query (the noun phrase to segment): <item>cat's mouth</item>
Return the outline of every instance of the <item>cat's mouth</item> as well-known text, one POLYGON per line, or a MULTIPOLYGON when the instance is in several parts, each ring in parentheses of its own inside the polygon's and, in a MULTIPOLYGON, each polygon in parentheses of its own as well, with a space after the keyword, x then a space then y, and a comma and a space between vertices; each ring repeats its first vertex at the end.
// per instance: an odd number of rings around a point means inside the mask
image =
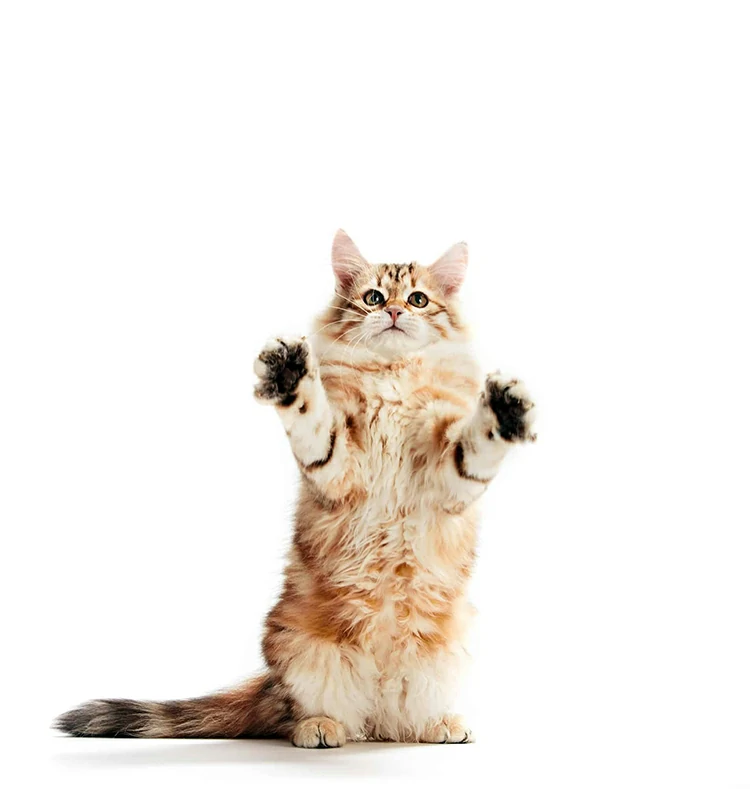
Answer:
POLYGON ((380 333, 386 333, 392 331, 397 331, 402 333, 406 333, 404 330, 394 324, 390 326, 385 329, 380 333))

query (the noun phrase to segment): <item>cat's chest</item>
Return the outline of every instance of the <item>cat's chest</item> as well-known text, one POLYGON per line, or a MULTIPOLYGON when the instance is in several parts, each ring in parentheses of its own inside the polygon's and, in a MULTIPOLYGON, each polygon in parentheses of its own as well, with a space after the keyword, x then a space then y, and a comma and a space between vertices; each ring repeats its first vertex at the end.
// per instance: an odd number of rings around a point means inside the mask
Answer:
MULTIPOLYGON (((387 378, 372 383, 367 394, 366 420, 369 427, 369 435, 371 439, 379 439, 387 444, 391 438, 394 442, 390 450, 396 450, 406 437, 410 414, 409 400, 412 393, 412 387, 398 378, 387 378)), ((377 453, 379 447, 377 441, 372 442, 373 451, 377 453)))
POLYGON ((361 513, 364 520, 380 523, 402 518, 405 513, 435 509, 432 478, 424 469, 439 463, 439 456, 430 456, 431 414, 460 418, 471 403, 471 381, 464 373, 458 359, 436 361, 425 356, 416 356, 386 366, 352 369, 332 363, 323 373, 323 383, 335 409, 344 415, 348 451, 352 453, 353 465, 358 484, 367 497, 361 513))
POLYGON ((414 431, 416 415, 412 404, 413 386, 410 381, 395 377, 379 379, 371 383, 366 392, 366 407, 362 416, 363 426, 365 433, 365 449, 360 458, 361 463, 371 477, 373 483, 382 483, 390 486, 401 477, 406 481, 409 475, 409 446, 410 434, 414 431))

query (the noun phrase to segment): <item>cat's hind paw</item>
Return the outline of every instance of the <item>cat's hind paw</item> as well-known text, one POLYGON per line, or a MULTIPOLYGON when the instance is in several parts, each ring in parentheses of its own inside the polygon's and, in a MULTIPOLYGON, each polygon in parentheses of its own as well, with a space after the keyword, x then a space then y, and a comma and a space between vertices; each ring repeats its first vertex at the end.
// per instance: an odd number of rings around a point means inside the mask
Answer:
POLYGON ((254 390, 255 397, 259 400, 282 406, 289 406, 296 400, 298 387, 302 379, 310 372, 312 358, 310 348, 305 338, 295 339, 274 338, 268 341, 256 359, 254 365, 254 372, 259 378, 254 390))
POLYGON ((535 441, 537 436, 532 430, 535 414, 534 404, 531 400, 523 383, 517 379, 504 376, 499 371, 488 375, 485 385, 484 398, 486 403, 493 413, 497 422, 496 432, 503 440, 511 442, 535 441))
POLYGON ((328 717, 313 717, 301 721, 297 724, 291 738, 292 744, 301 748, 335 748, 343 746, 347 742, 344 727, 338 722, 328 717))
POLYGON ((457 744, 471 743, 475 742, 475 738, 471 730, 466 725, 462 718, 456 715, 447 715, 436 721, 431 722, 423 731, 419 739, 422 743, 457 744))

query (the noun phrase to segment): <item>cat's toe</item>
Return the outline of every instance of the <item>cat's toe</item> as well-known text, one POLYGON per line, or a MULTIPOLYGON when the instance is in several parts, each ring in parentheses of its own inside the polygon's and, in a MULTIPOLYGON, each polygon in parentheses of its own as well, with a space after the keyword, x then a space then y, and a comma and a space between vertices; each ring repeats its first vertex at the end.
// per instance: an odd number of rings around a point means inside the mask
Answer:
POLYGON ((310 348, 305 339, 293 339, 275 338, 268 341, 254 362, 254 371, 258 378, 254 391, 257 399, 279 405, 290 405, 296 398, 296 391, 300 381, 309 372, 310 348))
POLYGON ((528 441, 536 441, 536 435, 532 429, 536 414, 535 407, 523 383, 517 379, 496 372, 487 377, 484 396, 487 404, 494 414, 497 421, 497 432, 502 439, 513 442, 528 441))
POLYGON ((293 745, 302 748, 335 748, 343 746, 347 742, 344 727, 338 722, 328 717, 312 717, 304 720, 297 724, 291 738, 293 745))
POLYGON ((462 744, 475 742, 475 738, 472 731, 468 728, 463 720, 460 716, 449 715, 433 722, 427 726, 420 737, 420 741, 425 743, 446 744, 462 744))

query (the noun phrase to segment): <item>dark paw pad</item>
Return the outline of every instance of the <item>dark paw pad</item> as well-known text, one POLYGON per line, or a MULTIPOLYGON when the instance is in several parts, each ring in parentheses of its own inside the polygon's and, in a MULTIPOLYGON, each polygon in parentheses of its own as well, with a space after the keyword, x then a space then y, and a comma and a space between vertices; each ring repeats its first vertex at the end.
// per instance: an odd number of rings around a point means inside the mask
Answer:
POLYGON ((290 341, 274 340, 269 342, 259 355, 255 367, 259 380, 255 388, 256 397, 273 401, 281 405, 290 405, 295 401, 297 389, 300 381, 308 372, 309 351, 306 342, 299 340, 290 341))
POLYGON ((487 402, 497 420, 499 436, 506 441, 516 441, 535 440, 535 435, 531 432, 529 413, 533 407, 533 403, 526 397, 522 385, 515 379, 507 380, 498 375, 488 377, 486 385, 486 394, 487 402))

